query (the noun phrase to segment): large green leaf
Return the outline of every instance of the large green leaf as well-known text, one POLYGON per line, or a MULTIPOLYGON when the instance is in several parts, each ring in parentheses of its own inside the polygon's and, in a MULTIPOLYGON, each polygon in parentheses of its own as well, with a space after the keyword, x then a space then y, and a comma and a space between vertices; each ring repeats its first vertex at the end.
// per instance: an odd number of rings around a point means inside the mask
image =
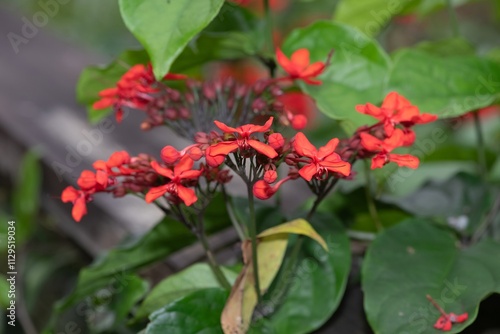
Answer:
POLYGON ((70 307, 80 300, 92 294, 101 288, 119 282, 130 271, 134 270, 149 264, 165 257, 173 252, 194 241, 194 237, 190 233, 182 224, 169 218, 165 218, 150 231, 140 239, 134 242, 115 248, 99 259, 89 267, 81 270, 76 287, 72 294, 61 301, 56 306, 56 311, 61 312, 70 307))
POLYGON ((300 48, 308 48, 310 52, 312 61, 325 61, 330 51, 335 50, 330 66, 326 70, 319 78, 323 81, 322 85, 314 86, 300 83, 300 88, 315 99, 320 110, 331 118, 344 121, 343 127, 349 132, 353 132, 358 127, 365 124, 370 124, 375 122, 374 118, 358 113, 355 109, 355 105, 370 102, 378 105, 383 99, 383 88, 387 79, 390 63, 390 59, 377 42, 355 29, 338 23, 319 21, 305 28, 294 30, 283 44, 283 50, 288 56, 300 48))
MULTIPOLYGON (((199 263, 191 266, 180 272, 168 277, 159 283, 148 295, 141 305, 136 314, 137 319, 146 317, 154 311, 170 303, 175 300, 188 295, 198 290, 210 288, 216 288, 221 287, 217 279, 208 265, 204 263, 199 263)), ((221 268, 230 284, 233 284, 237 276, 236 272, 225 268, 221 268)))
POLYGON ((169 72, 171 65, 193 37, 209 24, 217 14, 225 0, 177 0, 173 1, 159 0, 119 0, 120 10, 125 23, 128 28, 148 51, 156 77, 160 78, 169 72))
POLYGON ((150 318, 151 322, 146 329, 145 334, 184 334, 188 333, 193 334, 219 334, 223 332, 220 323, 220 317, 227 298, 230 292, 219 288, 211 288, 197 291, 173 302, 152 314, 150 318))
POLYGON ((16 223, 16 241, 20 243, 25 241, 35 227, 36 218, 38 214, 39 206, 42 177, 42 172, 38 156, 33 152, 29 152, 23 158, 13 196, 13 211, 16 223))
POLYGON ((283 271, 276 280, 285 280, 290 287, 283 298, 278 290, 271 288, 269 293, 265 296, 266 302, 262 309, 275 309, 268 319, 257 322, 251 329, 251 333, 299 334, 312 332, 326 322, 336 310, 343 296, 351 266, 351 257, 349 240, 342 226, 329 216, 317 214, 310 220, 315 229, 321 234, 326 241, 329 251, 325 251, 315 240, 305 239, 297 264, 293 273, 287 277, 283 277, 283 271), (279 306, 280 301, 284 303, 279 306))
POLYGON ((389 78, 387 91, 396 91, 408 98, 413 104, 419 107, 421 111, 436 114, 440 117, 455 117, 492 104, 500 98, 500 65, 491 60, 474 56, 452 56, 442 57, 417 50, 409 50, 398 52, 394 62, 394 67, 389 78))
POLYGON ((404 4, 402 1, 370 0, 363 1, 355 0, 341 0, 338 4, 333 18, 338 22, 348 24, 359 29, 367 35, 371 36, 375 36, 391 21, 392 17, 396 15, 404 9, 404 4))
POLYGON ((409 333, 442 333, 432 327, 441 314, 426 299, 427 294, 433 297, 448 313, 452 312, 457 314, 468 312, 469 318, 464 324, 454 324, 451 333, 458 333, 474 321, 477 315, 479 302, 492 293, 500 293, 500 267, 497 262, 500 257, 500 244, 489 239, 465 249, 460 249, 458 241, 452 234, 422 219, 413 219, 400 224, 381 233, 369 248, 362 269, 362 284, 365 295, 364 305, 369 322, 376 333, 392 334, 409 333))
POLYGON ((89 120, 94 123, 97 122, 111 113, 112 109, 102 110, 96 110, 92 108, 93 103, 100 99, 98 94, 101 90, 115 86, 123 74, 132 66, 136 64, 146 64, 149 60, 147 53, 143 50, 136 50, 132 51, 124 51, 115 61, 104 67, 100 66, 92 66, 83 70, 78 81, 76 91, 78 101, 87 106, 89 120))

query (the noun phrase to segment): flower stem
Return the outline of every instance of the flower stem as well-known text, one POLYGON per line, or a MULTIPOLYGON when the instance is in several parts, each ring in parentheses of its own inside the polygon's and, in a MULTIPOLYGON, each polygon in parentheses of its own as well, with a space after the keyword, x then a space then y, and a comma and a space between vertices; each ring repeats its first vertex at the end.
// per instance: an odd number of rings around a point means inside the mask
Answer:
POLYGON ((221 270, 211 250, 206 236, 203 230, 199 230, 198 237, 205 251, 209 266, 216 277, 220 285, 224 288, 230 290, 232 287, 228 281, 224 274, 221 270))
POLYGON ((426 297, 431 303, 443 316, 447 317, 449 316, 434 300, 428 293, 426 296, 426 297))
POLYGON ((479 116, 479 114, 476 110, 474 113, 473 111, 474 122, 477 139, 478 149, 478 161, 480 170, 480 174, 483 180, 487 180, 487 169, 486 156, 484 139, 482 129, 481 122, 479 116))
POLYGON ((490 211, 484 220, 481 224, 477 229, 473 235, 471 241, 473 244, 480 240, 485 233, 487 232, 489 226, 492 226, 500 211, 500 196, 498 196, 495 201, 490 211))
POLYGON ((252 182, 247 179, 247 186, 249 206, 249 231, 251 243, 252 254, 253 270, 255 285, 255 290, 258 298, 258 302, 261 302, 262 297, 260 291, 259 273, 258 268, 257 245, 257 234, 256 223, 255 210, 253 190, 252 182))
POLYGON ((222 186, 221 189, 224 201, 226 204, 227 211, 231 221, 241 241, 243 241, 247 239, 246 234, 235 212, 233 204, 230 197, 227 194, 226 190, 224 186, 222 186))
POLYGON ((365 193, 369 212, 372 219, 377 230, 378 231, 382 231, 383 227, 379 218, 375 203, 372 196, 371 181, 371 170, 367 160, 364 161, 365 165, 365 172, 366 180, 365 193))

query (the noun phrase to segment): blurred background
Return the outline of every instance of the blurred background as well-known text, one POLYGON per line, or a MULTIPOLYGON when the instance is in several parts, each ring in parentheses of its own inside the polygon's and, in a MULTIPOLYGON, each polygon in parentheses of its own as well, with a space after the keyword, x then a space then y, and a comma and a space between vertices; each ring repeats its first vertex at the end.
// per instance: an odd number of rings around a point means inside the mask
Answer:
MULTIPOLYGON (((79 225, 70 218, 70 206, 61 203, 59 197, 63 188, 74 183, 82 170, 88 168, 94 160, 106 158, 114 151, 125 149, 133 155, 142 152, 156 154, 167 142, 174 145, 183 143, 165 128, 146 133, 139 131, 141 115, 130 115, 118 127, 112 117, 107 131, 88 122, 85 108, 76 103, 75 88, 80 73, 86 66, 108 63, 126 49, 140 48, 139 44, 126 29, 120 17, 117 1, 83 0, 2 0, 0 7, 1 46, 0 59, 0 256, 0 305, 3 312, 7 303, 5 282, 7 222, 11 219, 16 221, 17 309, 17 327, 13 328, 5 324, 6 316, 0 316, 0 333, 37 333, 47 323, 53 303, 73 289, 78 270, 88 264, 97 256, 125 238, 131 238, 144 234, 161 216, 161 212, 131 197, 117 200, 105 196, 91 204, 88 217, 79 225)), ((420 1, 419 14, 402 14, 392 19, 378 36, 379 41, 389 51, 425 40, 434 40, 450 37, 444 0, 420 1)), ((462 35, 467 38, 480 53, 489 53, 500 41, 500 0, 455 1, 462 35)), ((331 20, 337 1, 329 0, 271 0, 275 12, 276 42, 282 40, 290 29, 321 18, 331 20)), ((214 64, 198 70, 205 75, 242 75, 242 80, 254 80, 243 75, 241 69, 253 68, 259 74, 259 65, 249 62, 232 62, 228 65, 214 64)), ((499 125, 497 116, 485 126, 492 148, 498 143, 499 125)), ((331 131, 332 125, 322 129, 316 120, 316 127, 308 130, 315 132, 314 138, 321 142, 325 131, 331 131)), ((468 138, 474 137, 466 121, 459 138, 466 147, 468 138)), ((358 302, 348 306, 361 314, 360 291, 352 292, 358 302)), ((164 266, 162 274, 177 270, 175 263, 164 266)), ((359 333, 367 332, 364 322, 357 317, 359 333)), ((261 9, 258 3, 249 3, 249 9, 259 13, 261 9)))

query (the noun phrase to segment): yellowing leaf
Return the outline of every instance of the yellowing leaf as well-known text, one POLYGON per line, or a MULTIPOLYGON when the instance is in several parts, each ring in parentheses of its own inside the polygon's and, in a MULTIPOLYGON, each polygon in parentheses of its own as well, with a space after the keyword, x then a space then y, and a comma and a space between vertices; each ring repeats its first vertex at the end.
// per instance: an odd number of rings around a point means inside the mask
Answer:
POLYGON ((307 236, 315 240, 326 250, 328 250, 327 244, 323 239, 305 219, 295 219, 293 221, 281 224, 277 226, 268 229, 259 234, 257 238, 261 238, 273 235, 282 234, 284 233, 289 234, 298 234, 307 236))
MULTIPOLYGON (((296 220, 273 227, 264 231, 257 236, 257 251, 259 278, 260 293, 264 294, 271 284, 280 268, 287 247, 289 234, 298 234, 307 236, 315 240, 327 251, 327 246, 325 242, 306 220, 302 219, 296 219, 296 220)), ((245 334, 251 322, 253 312, 257 304, 258 299, 255 289, 255 285, 251 242, 247 240, 242 243, 242 249, 244 266, 237 279, 233 287, 221 316, 221 323, 224 333, 229 334, 245 334)))

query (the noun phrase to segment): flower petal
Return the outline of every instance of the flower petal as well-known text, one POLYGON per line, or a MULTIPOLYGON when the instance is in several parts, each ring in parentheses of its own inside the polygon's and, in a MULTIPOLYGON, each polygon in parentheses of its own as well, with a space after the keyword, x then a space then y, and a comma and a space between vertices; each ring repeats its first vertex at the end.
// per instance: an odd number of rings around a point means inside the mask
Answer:
POLYGON ((306 69, 306 68, 310 63, 310 53, 308 49, 306 48, 302 48, 297 50, 292 54, 290 59, 293 64, 293 66, 301 72, 306 69))
POLYGON ((306 165, 299 170, 299 175, 307 181, 309 182, 316 174, 318 170, 317 171, 317 167, 315 164, 311 163, 311 164, 306 165))
POLYGON ((240 130, 232 127, 228 126, 225 124, 216 120, 214 122, 217 127, 225 133, 232 133, 237 132, 235 133, 240 133, 240 130))
POLYGON ((272 159, 278 156, 278 153, 270 146, 266 144, 259 141, 251 139, 247 141, 248 144, 258 152, 265 155, 270 158, 272 159))
POLYGON ((71 186, 67 186, 63 191, 61 195, 61 198, 62 202, 66 203, 69 202, 73 202, 80 196, 80 192, 78 190, 71 186))
POLYGON ((317 149, 313 146, 307 138, 302 132, 298 132, 295 137, 295 139, 293 143, 293 147, 296 153, 300 155, 301 156, 310 157, 310 158, 314 157, 318 153, 317 149))
POLYGON ((167 188, 169 184, 168 184, 157 187, 155 187, 151 188, 145 196, 145 200, 147 203, 151 203, 158 198, 162 196, 167 192, 167 188))
POLYGON ((174 178, 174 174, 173 171, 167 168, 165 168, 159 165, 158 162, 154 161, 151 162, 151 167, 159 174, 168 178, 172 179, 174 178))
POLYGON ((372 160, 371 169, 382 168, 387 162, 387 155, 385 154, 378 154, 372 158, 372 160))
POLYGON ((262 133, 266 132, 271 128, 274 117, 270 117, 266 122, 265 124, 261 126, 259 125, 250 125, 248 132, 249 134, 256 133, 262 133))
POLYGON ((325 145, 321 147, 320 148, 318 152, 317 156, 319 159, 323 159, 327 156, 333 154, 339 142, 339 139, 337 138, 333 138, 325 145))
POLYGON ((73 219, 77 222, 80 222, 82 218, 86 213, 87 215, 86 201, 84 197, 81 197, 76 200, 72 209, 72 215, 73 219))
POLYGON ((186 206, 189 206, 196 202, 197 200, 198 199, 194 190, 190 188, 187 188, 181 185, 177 185, 177 194, 180 199, 182 199, 186 206))
POLYGON ((292 63, 284 53, 278 48, 276 48, 276 58, 278 63, 287 73, 294 72, 295 72, 295 69, 293 64, 292 63))
POLYGON ((389 161, 396 163, 398 166, 402 167, 406 167, 414 169, 418 168, 419 164, 419 160, 418 157, 408 154, 388 154, 388 157, 389 161))
POLYGON ((301 77, 314 77, 320 75, 324 70, 326 65, 322 62, 315 62, 309 66, 301 73, 301 77))
POLYGON ((365 132, 361 132, 360 135, 361 140, 361 144, 363 148, 369 151, 376 152, 382 150, 382 146, 383 142, 379 139, 365 132))
POLYGON ((182 173, 191 170, 194 164, 194 161, 187 155, 186 155, 181 158, 181 159, 174 167, 174 175, 176 176, 180 176, 181 174, 182 173))
POLYGON ((239 148, 237 141, 225 141, 216 144, 210 147, 209 155, 212 157, 217 156, 221 156, 219 155, 225 156, 239 148))

